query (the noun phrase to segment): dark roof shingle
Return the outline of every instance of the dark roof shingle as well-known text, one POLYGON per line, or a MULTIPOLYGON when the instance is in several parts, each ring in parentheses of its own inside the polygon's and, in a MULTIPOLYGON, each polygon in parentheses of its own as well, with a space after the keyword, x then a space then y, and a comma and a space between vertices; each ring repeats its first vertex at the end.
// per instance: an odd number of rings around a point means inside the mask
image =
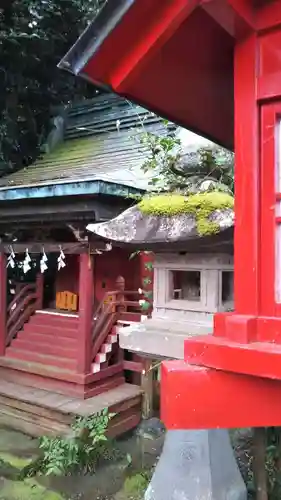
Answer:
POLYGON ((64 131, 64 140, 60 143, 49 153, 44 154, 34 164, 0 179, 0 187, 5 188, 40 185, 82 181, 101 180, 143 189, 148 188, 149 175, 144 173, 141 168, 147 156, 145 149, 134 136, 143 132, 143 121, 145 125, 145 131, 151 130, 161 133, 164 128, 160 118, 144 109, 114 95, 110 94, 104 94, 92 99, 70 107, 66 112, 64 131))

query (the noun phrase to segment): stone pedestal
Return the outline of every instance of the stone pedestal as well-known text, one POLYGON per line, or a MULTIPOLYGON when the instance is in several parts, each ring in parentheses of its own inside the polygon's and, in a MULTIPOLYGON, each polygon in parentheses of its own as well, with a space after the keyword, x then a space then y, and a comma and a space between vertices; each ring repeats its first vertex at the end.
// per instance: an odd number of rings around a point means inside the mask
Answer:
POLYGON ((196 431, 178 430, 167 432, 163 451, 150 484, 145 494, 145 500, 247 500, 246 488, 235 460, 227 430, 204 430, 196 431))

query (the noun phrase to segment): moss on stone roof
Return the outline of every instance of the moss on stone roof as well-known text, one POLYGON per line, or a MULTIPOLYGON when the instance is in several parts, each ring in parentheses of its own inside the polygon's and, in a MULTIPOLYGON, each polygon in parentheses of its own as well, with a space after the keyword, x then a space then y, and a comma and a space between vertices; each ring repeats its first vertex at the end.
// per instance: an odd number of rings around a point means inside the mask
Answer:
POLYGON ((216 191, 199 193, 188 196, 177 193, 162 194, 144 197, 138 205, 139 210, 145 215, 166 216, 171 217, 182 214, 187 214, 194 215, 196 219, 198 233, 202 236, 219 232, 220 228, 218 223, 213 221, 210 216, 218 210, 234 209, 234 198, 230 195, 226 193, 216 191))

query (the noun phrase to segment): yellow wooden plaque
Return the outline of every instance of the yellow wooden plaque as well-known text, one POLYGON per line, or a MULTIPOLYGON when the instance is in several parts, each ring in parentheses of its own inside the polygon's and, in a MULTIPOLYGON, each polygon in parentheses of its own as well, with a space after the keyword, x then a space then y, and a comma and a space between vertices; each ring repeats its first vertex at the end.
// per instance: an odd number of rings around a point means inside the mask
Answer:
POLYGON ((56 297, 56 308, 58 309, 71 311, 76 312, 78 307, 78 295, 68 291, 65 291, 61 292, 57 292, 56 297))
POLYGON ((111 295, 107 296, 106 296, 103 301, 104 304, 108 304, 108 303, 113 301, 113 296, 111 295))

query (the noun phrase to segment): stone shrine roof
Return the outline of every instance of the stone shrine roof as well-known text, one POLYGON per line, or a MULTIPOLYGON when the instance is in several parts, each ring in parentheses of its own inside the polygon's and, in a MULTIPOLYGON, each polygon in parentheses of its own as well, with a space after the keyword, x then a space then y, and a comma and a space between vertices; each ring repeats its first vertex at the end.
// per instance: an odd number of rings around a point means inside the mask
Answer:
MULTIPOLYGON (((158 206, 158 213, 154 213, 150 206, 143 201, 125 211, 115 218, 107 222, 87 225, 87 229, 97 235, 118 245, 125 245, 139 249, 164 250, 181 249, 191 251, 213 251, 217 245, 218 251, 226 250, 232 252, 233 242, 233 229, 234 221, 233 198, 223 193, 209 192, 211 193, 201 193, 187 197, 181 195, 181 198, 189 203, 186 212, 182 209, 175 214, 171 208, 171 196, 166 195, 167 205, 170 209, 170 214, 158 206), (208 203, 203 202, 204 198, 208 203)), ((164 196, 160 195, 158 199, 164 196)))

